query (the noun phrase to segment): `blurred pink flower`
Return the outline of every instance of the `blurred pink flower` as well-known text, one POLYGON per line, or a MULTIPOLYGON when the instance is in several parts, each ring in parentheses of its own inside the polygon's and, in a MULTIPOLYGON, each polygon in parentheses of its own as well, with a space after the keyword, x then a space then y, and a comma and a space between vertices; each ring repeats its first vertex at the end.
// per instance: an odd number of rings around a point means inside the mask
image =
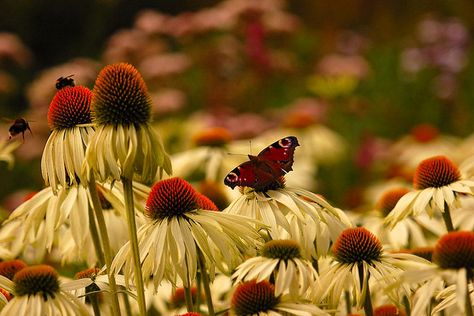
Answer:
POLYGON ((178 112, 180 110, 185 106, 186 102, 186 95, 182 90, 168 88, 155 91, 151 94, 152 99, 153 113, 158 116, 166 114, 178 112))
POLYGON ((23 67, 27 67, 31 62, 33 57, 31 52, 24 44, 18 36, 14 34, 5 32, 0 32, 0 61, 5 60, 13 62, 19 66, 23 67))
POLYGON ((139 69, 145 79, 168 76, 183 73, 191 64, 191 60, 186 54, 182 53, 167 53, 163 54, 159 54, 151 56, 145 58, 139 63, 137 68, 139 69))
POLYGON ((331 54, 323 57, 319 62, 316 67, 317 72, 324 75, 335 76, 349 76, 354 77, 359 79, 364 78, 368 75, 370 67, 368 63, 362 56, 356 55, 351 56, 338 54, 331 54))

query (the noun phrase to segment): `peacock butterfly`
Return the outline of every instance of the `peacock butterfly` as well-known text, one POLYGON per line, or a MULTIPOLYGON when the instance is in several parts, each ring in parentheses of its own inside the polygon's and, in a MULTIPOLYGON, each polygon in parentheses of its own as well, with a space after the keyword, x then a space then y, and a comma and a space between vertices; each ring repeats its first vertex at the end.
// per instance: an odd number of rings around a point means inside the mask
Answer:
POLYGON ((293 136, 288 136, 275 142, 261 151, 257 156, 252 155, 248 155, 249 160, 241 164, 235 168, 225 177, 224 184, 233 189, 236 186, 244 186, 253 188, 258 191, 263 191, 275 187, 281 187, 282 177, 287 173, 292 170, 292 166, 294 161, 294 153, 295 149, 299 144, 297 138, 293 136))

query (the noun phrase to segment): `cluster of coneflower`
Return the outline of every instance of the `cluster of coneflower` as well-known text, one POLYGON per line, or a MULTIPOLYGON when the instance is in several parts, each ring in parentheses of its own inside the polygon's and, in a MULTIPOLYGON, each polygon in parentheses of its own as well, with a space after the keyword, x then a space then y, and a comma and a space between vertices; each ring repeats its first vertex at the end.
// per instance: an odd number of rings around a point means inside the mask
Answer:
MULTIPOLYGON (((47 186, 17 208, 5 222, 0 232, 0 289, 1 315, 146 315, 151 314, 214 315, 228 312, 234 315, 428 315, 444 310, 472 315, 474 236, 473 231, 455 231, 458 227, 452 217, 460 206, 461 200, 473 195, 474 181, 467 180, 450 160, 440 155, 421 162, 414 175, 414 189, 398 188, 385 193, 377 206, 381 214, 361 220, 333 206, 322 197, 304 189, 288 185, 262 190, 241 187, 240 195, 221 212, 214 202, 181 177, 172 177, 172 161, 151 124, 151 99, 140 73, 131 65, 123 63, 106 66, 99 74, 92 91, 82 86, 67 86, 57 91, 50 105, 48 122, 52 132, 45 147, 41 163, 42 174, 47 186), (88 268, 76 274, 75 280, 60 276, 54 267, 43 263, 58 253, 62 264, 81 261, 88 268), (438 239, 431 248, 413 249, 413 245, 430 245, 429 240, 438 239), (430 232, 425 223, 435 223, 430 232), (165 305, 162 297, 172 295, 165 305), (443 220, 446 228, 438 224, 443 220)), ((222 144, 211 140, 213 146, 222 144)))

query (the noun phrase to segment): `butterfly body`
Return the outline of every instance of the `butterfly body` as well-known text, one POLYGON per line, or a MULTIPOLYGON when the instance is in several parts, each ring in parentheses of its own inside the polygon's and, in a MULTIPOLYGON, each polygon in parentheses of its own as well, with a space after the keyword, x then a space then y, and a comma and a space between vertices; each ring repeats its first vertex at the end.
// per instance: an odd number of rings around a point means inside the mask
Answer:
POLYGON ((232 170, 225 178, 224 183, 233 189, 236 186, 244 186, 253 188, 259 191, 264 191, 270 188, 281 187, 284 175, 292 170, 293 161, 295 148, 299 145, 297 138, 293 136, 289 136, 275 142, 263 150, 256 156, 248 154, 249 160, 241 164, 232 170))

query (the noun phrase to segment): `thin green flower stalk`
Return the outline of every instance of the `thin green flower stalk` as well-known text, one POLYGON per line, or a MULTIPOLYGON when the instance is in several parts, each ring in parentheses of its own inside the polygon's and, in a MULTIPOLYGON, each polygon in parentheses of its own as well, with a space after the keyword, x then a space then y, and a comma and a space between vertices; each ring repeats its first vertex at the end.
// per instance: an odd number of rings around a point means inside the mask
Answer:
POLYGON ((103 248, 105 265, 106 265, 108 278, 110 286, 111 292, 112 309, 114 314, 120 316, 120 307, 118 297, 118 288, 115 279, 114 275, 111 268, 112 259, 113 255, 111 250, 109 238, 105 221, 102 208, 97 190, 96 182, 93 173, 89 179, 88 187, 96 219, 97 219, 98 226, 103 248))
POLYGON ((138 302, 141 314, 145 316, 146 310, 143 280, 141 276, 140 257, 137 240, 135 219, 132 180, 148 183, 154 181, 157 174, 161 175, 165 172, 171 175, 171 162, 160 140, 151 126, 151 98, 141 74, 132 65, 124 63, 105 66, 100 72, 96 80, 93 92, 92 105, 92 111, 93 121, 96 126, 96 132, 87 149, 84 167, 88 175, 95 174, 100 182, 121 180, 123 184, 129 234, 134 261, 138 302))

